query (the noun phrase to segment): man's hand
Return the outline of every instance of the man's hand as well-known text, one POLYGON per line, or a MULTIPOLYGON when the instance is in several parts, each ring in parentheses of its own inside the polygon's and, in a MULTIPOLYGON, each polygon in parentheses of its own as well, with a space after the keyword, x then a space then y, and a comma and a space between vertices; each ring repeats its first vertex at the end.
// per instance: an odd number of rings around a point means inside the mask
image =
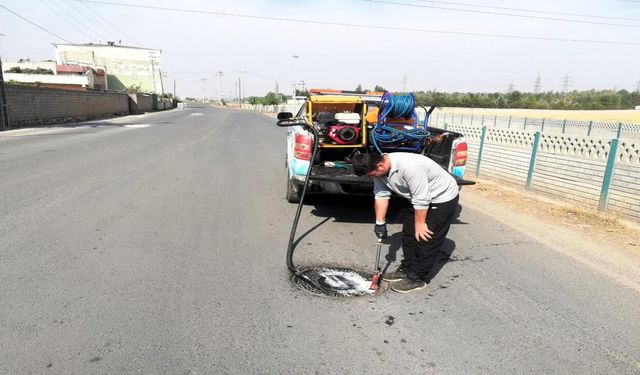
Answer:
POLYGON ((374 232, 379 239, 383 239, 387 238, 388 234, 386 224, 376 224, 374 228, 374 232))
POLYGON ((415 237, 418 242, 422 240, 426 241, 430 240, 433 233, 428 227, 426 223, 424 222, 418 222, 420 223, 415 223, 415 237))

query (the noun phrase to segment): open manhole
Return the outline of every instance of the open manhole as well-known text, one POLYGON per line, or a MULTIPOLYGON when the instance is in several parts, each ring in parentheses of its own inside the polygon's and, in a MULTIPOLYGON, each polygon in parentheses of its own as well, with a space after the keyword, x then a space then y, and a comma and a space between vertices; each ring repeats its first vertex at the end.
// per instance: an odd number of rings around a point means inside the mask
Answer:
POLYGON ((371 281, 373 274, 369 272, 364 272, 346 268, 326 267, 314 267, 301 270, 299 272, 311 280, 311 282, 297 275, 292 276, 292 280, 295 285, 301 289, 319 295, 323 295, 339 297, 354 297, 380 294, 385 291, 387 287, 385 282, 382 282, 377 290, 370 289, 371 281))

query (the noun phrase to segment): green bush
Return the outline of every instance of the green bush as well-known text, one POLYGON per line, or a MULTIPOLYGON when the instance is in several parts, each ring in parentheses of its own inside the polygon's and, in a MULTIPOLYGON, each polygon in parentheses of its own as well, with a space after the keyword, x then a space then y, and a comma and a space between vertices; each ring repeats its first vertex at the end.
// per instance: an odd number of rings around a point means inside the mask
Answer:
POLYGON ((4 71, 10 73, 34 74, 36 74, 53 75, 54 73, 51 69, 37 68, 36 69, 26 68, 14 67, 4 71))

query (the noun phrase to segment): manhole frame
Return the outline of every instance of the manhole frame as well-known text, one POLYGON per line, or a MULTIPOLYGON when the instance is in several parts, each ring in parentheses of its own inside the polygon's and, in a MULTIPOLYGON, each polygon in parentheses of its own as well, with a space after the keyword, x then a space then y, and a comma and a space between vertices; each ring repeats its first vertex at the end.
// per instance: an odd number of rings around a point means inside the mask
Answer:
MULTIPOLYGON (((389 288, 388 282, 380 280, 379 288, 375 291, 371 293, 354 294, 352 295, 333 292, 323 290, 303 279, 293 274, 290 281, 299 289, 315 296, 340 299, 344 299, 368 297, 376 297, 386 292, 389 288)), ((316 265, 306 265, 303 267, 299 268, 299 272, 303 274, 316 270, 319 271, 323 269, 331 270, 333 271, 352 272, 357 274, 368 280, 373 276, 373 272, 370 270, 364 270, 360 268, 341 265, 314 264, 316 265)))

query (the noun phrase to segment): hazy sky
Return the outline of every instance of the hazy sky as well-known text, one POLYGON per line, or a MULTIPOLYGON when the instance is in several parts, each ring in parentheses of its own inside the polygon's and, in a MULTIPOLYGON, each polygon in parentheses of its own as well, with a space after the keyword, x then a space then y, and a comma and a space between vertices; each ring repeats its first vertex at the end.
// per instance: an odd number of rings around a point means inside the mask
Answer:
MULTIPOLYGON (((234 83, 241 74, 246 95, 261 95, 274 90, 277 81, 281 91, 291 93, 294 77, 310 87, 353 89, 360 83, 366 89, 379 84, 390 90, 426 90, 487 92, 506 91, 511 82, 518 91, 533 91, 537 73, 541 73, 541 90, 561 90, 564 76, 569 75, 570 89, 613 88, 635 90, 640 83, 640 0, 604 0, 596 2, 580 0, 532 0, 528 1, 472 0, 431 1, 421 0, 366 1, 362 0, 271 1, 267 0, 205 1, 134 0, 126 4, 197 10, 203 13, 147 9, 69 0, 0 0, 0 4, 73 43, 103 42, 122 39, 122 44, 162 49, 161 66, 166 75, 164 88, 171 92, 175 78, 178 96, 202 96, 202 78, 206 78, 206 95, 214 99, 218 94, 216 71, 223 71, 222 90, 225 97, 234 96, 234 83), (458 34, 454 33, 509 35, 526 37, 614 42, 622 44, 516 38, 458 34), (371 26, 367 28, 290 21, 286 20, 310 21, 371 26), (259 16, 267 19, 240 17, 232 15, 259 16), (206 12, 227 13, 221 16, 206 12)), ((0 7, 0 45, 3 61, 15 61, 22 56, 37 60, 55 58, 52 44, 65 42, 0 7)))

